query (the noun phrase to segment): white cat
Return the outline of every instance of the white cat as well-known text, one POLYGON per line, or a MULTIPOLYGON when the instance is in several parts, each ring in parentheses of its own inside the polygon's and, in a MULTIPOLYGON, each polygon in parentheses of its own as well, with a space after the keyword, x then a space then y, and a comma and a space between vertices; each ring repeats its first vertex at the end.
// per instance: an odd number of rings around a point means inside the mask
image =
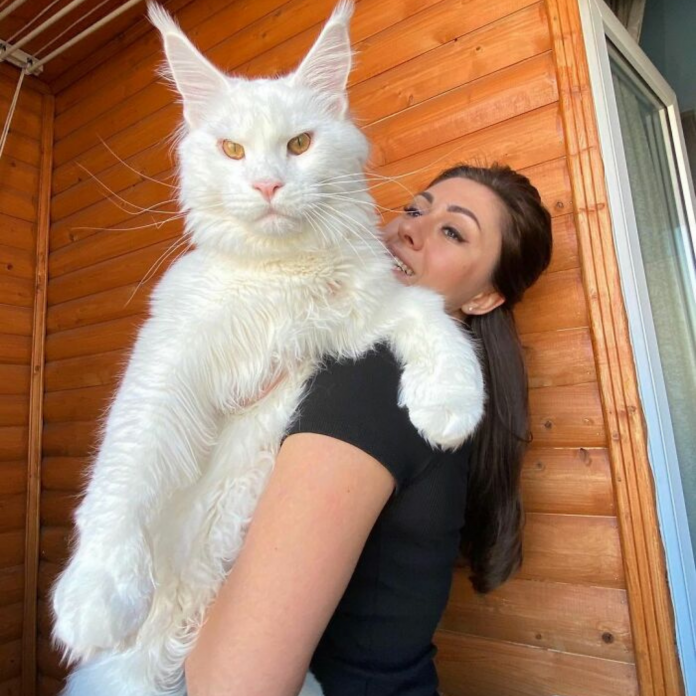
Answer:
MULTIPOLYGON (((207 608, 231 567, 308 378, 324 356, 358 357, 379 342, 388 342, 403 367, 399 400, 429 442, 447 448, 458 446, 473 431, 483 412, 483 380, 474 348, 456 322, 444 313, 442 298, 427 289, 404 287, 396 277, 394 262, 378 238, 376 216, 362 171, 369 151, 365 138, 348 118, 346 84, 352 61, 347 27, 353 5, 340 3, 300 67, 288 77, 252 80, 223 75, 200 54, 165 11, 151 4, 149 17, 162 34, 171 77, 183 99, 185 123, 179 146, 180 200, 193 249, 170 267, 153 293, 150 316, 138 336, 125 376, 111 407, 85 497, 76 513, 77 541, 72 558, 54 589, 55 637, 70 660, 80 662, 65 691, 72 696, 154 696, 185 693, 182 667, 207 608)), ((310 676, 302 695, 322 692, 310 676)))

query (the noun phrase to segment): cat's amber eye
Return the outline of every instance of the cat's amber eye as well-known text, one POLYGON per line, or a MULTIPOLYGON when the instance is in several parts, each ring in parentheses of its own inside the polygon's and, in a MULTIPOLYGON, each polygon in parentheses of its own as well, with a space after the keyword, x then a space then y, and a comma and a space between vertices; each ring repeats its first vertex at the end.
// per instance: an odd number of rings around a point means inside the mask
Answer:
POLYGON ((223 150, 226 155, 232 159, 239 160, 245 157, 245 153, 244 147, 240 144, 229 140, 223 140, 221 144, 223 150))
POLYGON ((307 151, 311 143, 311 135, 305 132, 291 139, 288 143, 287 147, 289 152, 295 155, 299 155, 307 151))

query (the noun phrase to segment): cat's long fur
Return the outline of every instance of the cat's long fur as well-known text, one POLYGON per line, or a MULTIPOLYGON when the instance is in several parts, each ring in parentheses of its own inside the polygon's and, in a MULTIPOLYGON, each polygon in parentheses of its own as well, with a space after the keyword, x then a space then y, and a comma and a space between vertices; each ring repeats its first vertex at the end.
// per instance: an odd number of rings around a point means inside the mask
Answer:
MULTIPOLYGON (((434 444, 455 448, 475 428, 483 409, 483 382, 475 351, 463 332, 443 310, 443 299, 426 289, 405 287, 394 277, 392 260, 377 237, 376 218, 363 173, 368 143, 347 115, 346 84, 351 62, 347 27, 353 6, 340 3, 298 71, 286 77, 252 81, 223 75, 202 57, 162 8, 152 4, 149 15, 163 37, 171 78, 184 99, 185 130, 179 145, 180 199, 193 249, 170 267, 153 293, 150 316, 138 336, 125 376, 112 404, 85 497, 76 514, 77 542, 71 560, 54 589, 55 637, 71 661, 79 662, 65 693, 74 696, 154 696, 185 693, 181 670, 206 610, 239 551, 246 530, 308 376, 325 356, 358 357, 379 341, 388 342, 403 366, 400 397, 416 427, 434 444), (251 184, 272 179, 284 183, 273 199, 273 207, 287 217, 262 217, 271 204, 251 184), (304 131, 313 134, 310 149, 297 156, 287 153, 287 141, 304 131), (221 138, 244 144, 245 159, 231 160, 220 149, 221 138), (258 396, 281 379, 263 399, 258 396)), ((320 692, 309 681, 302 696, 320 692)))

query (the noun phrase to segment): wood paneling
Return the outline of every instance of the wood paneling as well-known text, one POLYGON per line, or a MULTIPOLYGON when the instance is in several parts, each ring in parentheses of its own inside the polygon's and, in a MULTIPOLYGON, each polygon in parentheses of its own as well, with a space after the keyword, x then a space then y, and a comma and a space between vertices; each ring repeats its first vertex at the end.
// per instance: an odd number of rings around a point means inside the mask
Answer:
MULTIPOLYGON (((42 215, 41 202, 49 204, 49 191, 41 184, 50 181, 50 164, 42 157, 52 149, 52 140, 45 137, 47 127, 52 126, 51 98, 38 89, 36 78, 27 78, 22 85, 0 165, 0 316, 0 504, 0 656, 0 694, 4 688, 10 694, 24 677, 34 678, 30 660, 26 661, 33 649, 21 651, 22 641, 27 639, 25 610, 36 598, 27 603, 26 593, 32 594, 31 584, 32 570, 26 564, 30 554, 25 550, 37 547, 26 536, 27 507, 31 494, 27 481, 27 457, 31 438, 29 433, 32 362, 31 351, 36 289, 36 252, 37 224, 42 215)), ((0 69, 0 113, 7 114, 14 95, 19 72, 13 67, 4 64, 0 69)), ((33 690, 22 689, 23 696, 33 696, 33 690)))
POLYGON ((577 212, 576 225, 588 300, 588 310, 608 437, 607 442, 612 465, 617 514, 623 544, 624 562, 638 675, 643 696, 683 694, 684 688, 675 643, 675 627, 655 498, 653 476, 648 456, 645 422, 641 411, 638 386, 614 244, 595 113, 577 3, 569 0, 548 0, 550 25, 557 65, 560 100, 568 151, 568 163, 577 212))
POLYGON ((474 592, 464 569, 456 569, 447 613, 439 628, 508 642, 632 663, 633 655, 626 590, 570 583, 534 580, 514 579, 488 595, 479 595, 474 592))
POLYGON ((631 664, 562 651, 551 650, 440 630, 435 638, 439 651, 436 659, 443 692, 448 696, 487 696, 509 694, 516 696, 554 696, 560 694, 571 696, 590 694, 594 696, 640 696, 635 667, 631 664))

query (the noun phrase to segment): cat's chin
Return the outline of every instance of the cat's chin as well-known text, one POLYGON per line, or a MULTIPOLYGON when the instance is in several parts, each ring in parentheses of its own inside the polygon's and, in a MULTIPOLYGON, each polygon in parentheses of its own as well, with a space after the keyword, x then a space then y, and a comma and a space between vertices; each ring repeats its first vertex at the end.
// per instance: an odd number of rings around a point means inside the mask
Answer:
POLYGON ((300 219, 292 217, 276 212, 267 212, 255 221, 254 226, 255 231, 261 234, 269 236, 278 237, 294 235, 302 231, 303 225, 300 219))

